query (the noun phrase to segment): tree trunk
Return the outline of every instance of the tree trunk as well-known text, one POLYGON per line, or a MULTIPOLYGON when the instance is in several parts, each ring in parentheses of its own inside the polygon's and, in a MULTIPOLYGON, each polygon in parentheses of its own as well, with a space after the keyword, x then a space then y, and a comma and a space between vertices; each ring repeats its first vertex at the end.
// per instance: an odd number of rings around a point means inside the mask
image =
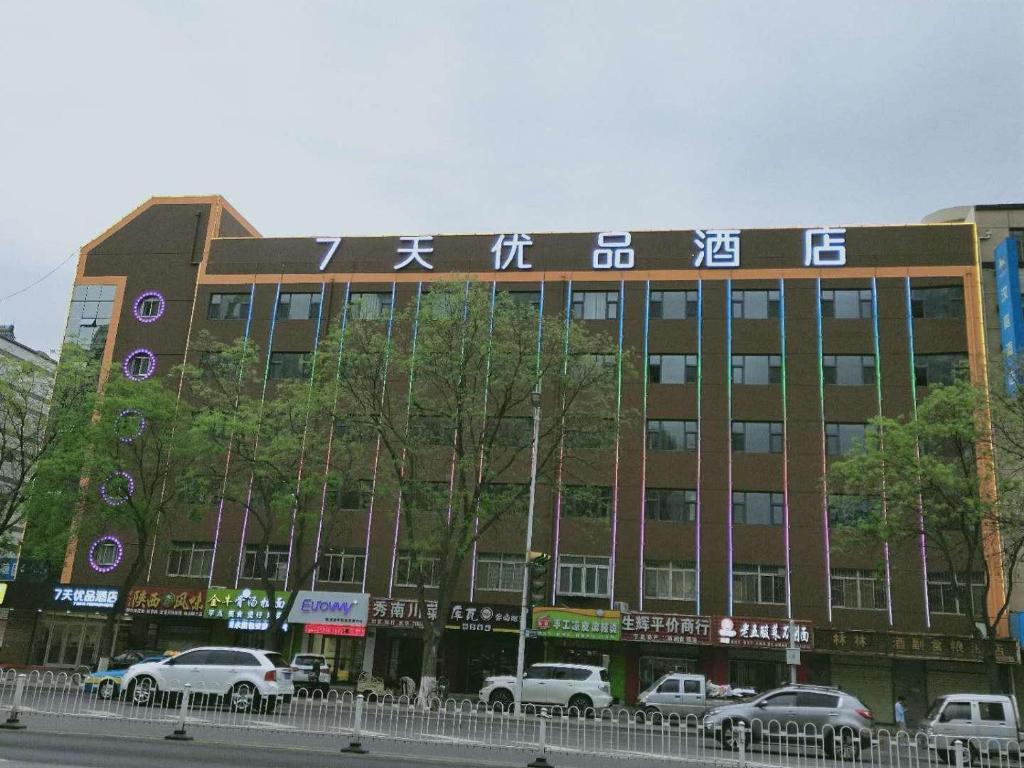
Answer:
POLYGON ((429 699, 434 693, 436 682, 438 651, 444 628, 444 618, 438 604, 438 613, 436 618, 431 621, 424 619, 423 646, 421 658, 421 672, 418 696, 423 707, 427 708, 429 699))
POLYGON ((94 655, 93 666, 97 665, 102 658, 108 658, 113 655, 113 647, 115 629, 120 618, 123 614, 129 591, 135 586, 145 563, 144 547, 140 547, 141 556, 136 559, 118 590, 118 598, 110 612, 105 618, 99 641, 94 655))
POLYGON ((997 662, 996 647, 996 641, 991 638, 987 638, 984 642, 984 657, 983 661, 988 681, 989 692, 995 694, 1010 693, 1006 688, 1005 679, 1001 667, 997 662))

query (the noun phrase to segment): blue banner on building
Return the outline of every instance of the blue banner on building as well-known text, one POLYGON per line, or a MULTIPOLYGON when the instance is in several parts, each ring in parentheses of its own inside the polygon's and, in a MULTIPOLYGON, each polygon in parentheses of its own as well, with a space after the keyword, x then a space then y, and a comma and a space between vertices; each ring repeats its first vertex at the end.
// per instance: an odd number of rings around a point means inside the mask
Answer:
POLYGON ((1016 394, 1020 368, 1019 357, 1024 350, 1024 317, 1022 313, 1019 268, 1020 241, 1014 237, 1010 237, 996 246, 994 253, 996 286, 999 312, 1001 349, 1004 359, 1006 388, 1009 394, 1016 394))

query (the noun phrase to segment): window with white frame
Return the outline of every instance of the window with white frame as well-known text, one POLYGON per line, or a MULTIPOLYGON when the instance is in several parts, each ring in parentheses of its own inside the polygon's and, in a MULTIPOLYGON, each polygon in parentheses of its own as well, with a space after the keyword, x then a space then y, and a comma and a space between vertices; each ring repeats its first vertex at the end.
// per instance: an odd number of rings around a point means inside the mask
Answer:
POLYGON ((649 315, 651 319, 683 319, 696 317, 698 305, 698 293, 694 290, 651 290, 649 315))
POLYGON ((645 515, 648 520, 655 520, 685 523, 695 522, 697 493, 695 489, 678 489, 648 488, 646 492, 645 515))
POLYGON ((592 556, 560 555, 558 573, 558 594, 566 596, 604 597, 608 596, 610 566, 608 557, 592 556))
POLYGON ((781 355, 733 355, 731 362, 733 383, 739 385, 764 385, 781 383, 781 355))
MULTIPOLYGON (((933 613, 956 614, 967 614, 970 607, 967 603, 967 580, 964 574, 957 575, 955 582, 948 572, 928 574, 928 590, 929 608, 933 613)), ((975 614, 979 613, 985 604, 986 591, 984 574, 980 572, 975 572, 970 580, 975 614)))
POLYGON ((823 379, 825 384, 844 386, 859 386, 873 384, 875 379, 875 359, 873 355, 822 355, 823 379))
POLYGON ((366 557, 363 550, 330 549, 322 554, 318 568, 317 579, 323 582, 344 583, 361 583, 365 568, 366 557))
POLYGON ((522 590, 523 578, 524 558, 522 554, 492 553, 481 553, 477 555, 476 588, 480 590, 517 592, 522 590))
POLYGON ((778 290, 733 290, 731 299, 733 319, 761 319, 778 318, 780 311, 780 295, 778 290))
POLYGON ((395 586, 412 587, 418 587, 422 583, 423 587, 436 588, 439 584, 439 571, 440 559, 435 556, 429 556, 407 551, 400 551, 396 559, 394 582, 395 586))
POLYGON ((831 569, 831 585, 832 605, 836 607, 877 610, 886 608, 887 604, 884 580, 878 571, 850 569, 831 569))
POLYGON ((696 571, 694 562, 684 561, 675 561, 647 560, 644 565, 644 596, 648 598, 682 600, 696 600, 696 571))
POLYGON ((286 578, 288 563, 288 554, 289 548, 285 546, 269 546, 262 550, 257 545, 247 545, 244 556, 242 574, 243 578, 253 579, 266 577, 271 580, 278 580, 282 581, 286 578))
POLYGON ((209 577, 213 559, 213 542, 177 541, 172 541, 169 548, 166 575, 178 577, 209 577))
POLYGON ((781 422, 733 421, 732 426, 732 450, 736 452, 755 453, 781 453, 783 449, 783 426, 781 422))
POLYGON ((773 604, 785 604, 785 576, 784 569, 780 566, 753 564, 735 564, 733 570, 733 595, 734 601, 739 602, 773 604))
POLYGON ((618 315, 619 291, 577 291, 572 294, 571 306, 572 318, 586 320, 604 320, 617 319, 618 315))
POLYGON ((321 301, 321 294, 314 292, 284 292, 279 295, 277 307, 277 320, 305 320, 316 319, 319 313, 321 301))
POLYGON ((684 384, 696 382, 698 362, 696 354, 650 354, 648 358, 648 373, 650 384, 684 384))
POLYGON ((870 289, 822 289, 820 298, 821 302, 821 313, 824 318, 841 319, 870 319, 872 315, 872 301, 870 289))

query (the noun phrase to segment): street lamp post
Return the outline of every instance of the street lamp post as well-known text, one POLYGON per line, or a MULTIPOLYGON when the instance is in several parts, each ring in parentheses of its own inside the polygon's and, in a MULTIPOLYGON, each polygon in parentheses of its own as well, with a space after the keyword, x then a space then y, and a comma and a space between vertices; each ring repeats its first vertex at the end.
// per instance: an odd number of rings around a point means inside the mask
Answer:
POLYGON ((524 560, 517 655, 516 682, 514 693, 514 711, 517 716, 522 713, 522 692, 524 672, 525 651, 530 573, 530 555, 531 551, 536 490, 541 395, 539 381, 531 394, 531 402, 533 410, 533 429, 531 451, 531 469, 524 560))

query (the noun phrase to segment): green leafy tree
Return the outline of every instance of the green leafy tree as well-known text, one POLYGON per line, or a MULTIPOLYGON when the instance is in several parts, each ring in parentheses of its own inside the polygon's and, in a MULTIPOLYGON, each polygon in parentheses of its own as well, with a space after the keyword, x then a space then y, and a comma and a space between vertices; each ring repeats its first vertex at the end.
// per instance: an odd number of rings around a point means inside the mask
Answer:
MULTIPOLYGON (((620 366, 611 339, 587 330, 582 323, 565 324, 562 313, 547 314, 541 327, 537 307, 484 283, 434 283, 394 317, 392 335, 387 322, 364 319, 347 323, 341 369, 338 419, 379 444, 381 463, 374 495, 398 500, 398 548, 402 554, 392 580, 415 585, 424 618, 420 692, 424 701, 434 687, 440 641, 452 599, 475 543, 493 530, 510 535, 518 522, 520 531, 527 511, 534 428, 532 413, 533 392, 541 392, 537 467, 540 483, 565 482, 558 474, 575 447, 608 449, 613 445, 620 366), (426 600, 436 599, 437 612, 431 619, 426 600)), ((517 535, 508 545, 515 552, 522 542, 517 535)), ((351 312, 366 318, 359 306, 351 312)))
POLYGON ((1024 444, 1024 408, 1016 400, 1003 398, 990 404, 989 394, 961 379, 948 386, 932 387, 918 405, 915 416, 901 419, 875 418, 863 444, 831 465, 828 481, 831 511, 838 521, 833 539, 859 551, 881 553, 883 543, 888 543, 894 553, 915 551, 922 538, 926 542, 931 572, 946 574, 953 604, 964 617, 963 628, 982 645, 993 690, 1002 684, 996 661, 995 639, 1005 625, 1014 581, 1003 574, 1013 574, 1024 555, 1023 452, 1010 447, 1024 444), (999 458, 999 473, 994 472, 993 457, 999 458))

